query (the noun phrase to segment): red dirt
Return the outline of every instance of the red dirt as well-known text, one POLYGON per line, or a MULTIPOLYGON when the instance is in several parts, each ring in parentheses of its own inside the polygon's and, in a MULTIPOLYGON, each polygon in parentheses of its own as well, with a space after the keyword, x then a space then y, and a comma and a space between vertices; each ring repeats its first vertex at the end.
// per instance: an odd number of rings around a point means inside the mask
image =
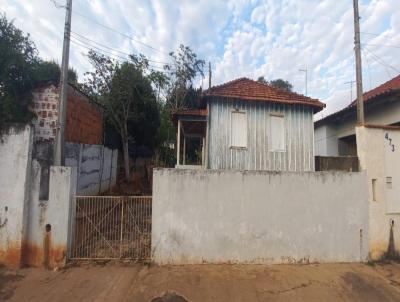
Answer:
POLYGON ((31 302, 62 301, 189 301, 352 301, 400 301, 400 264, 371 265, 351 264, 276 265, 191 265, 177 266, 113 265, 97 266, 87 265, 54 272, 41 269, 24 269, 12 272, 0 268, 0 301, 27 301, 31 302))

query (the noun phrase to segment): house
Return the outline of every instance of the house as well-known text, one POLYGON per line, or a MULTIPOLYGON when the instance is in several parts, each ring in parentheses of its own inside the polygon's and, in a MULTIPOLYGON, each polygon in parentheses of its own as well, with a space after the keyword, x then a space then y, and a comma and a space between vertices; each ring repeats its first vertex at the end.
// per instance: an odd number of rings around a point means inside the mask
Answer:
MULTIPOLYGON (((357 116, 356 111, 356 101, 353 101, 350 105, 338 111, 315 122, 314 126, 315 130, 315 154, 318 156, 347 156, 349 155, 356 156, 357 152, 356 133, 355 129, 357 116)), ((365 117, 365 123, 371 125, 400 126, 400 74, 398 76, 383 84, 363 94, 365 117)))
POLYGON ((240 78, 221 85, 212 87, 204 92, 200 104, 200 109, 184 109, 172 111, 172 118, 177 128, 177 163, 175 167, 221 169, 293 171, 314 171, 314 138, 313 115, 324 108, 325 104, 315 99, 291 92, 281 90, 247 78, 240 78), (190 151, 194 151, 195 156, 190 156, 190 151))

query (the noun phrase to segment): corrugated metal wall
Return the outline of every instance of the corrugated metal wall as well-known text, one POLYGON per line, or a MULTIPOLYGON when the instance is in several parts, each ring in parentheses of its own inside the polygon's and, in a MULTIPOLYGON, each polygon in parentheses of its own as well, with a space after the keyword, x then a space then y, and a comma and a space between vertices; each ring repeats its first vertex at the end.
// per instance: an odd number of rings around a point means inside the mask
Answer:
POLYGON ((210 101, 209 149, 209 168, 214 169, 262 170, 283 171, 314 171, 314 164, 313 143, 314 139, 313 116, 313 111, 311 107, 300 105, 290 105, 271 103, 254 102, 235 100, 225 100, 215 99, 210 101), (231 111, 237 109, 247 111, 248 132, 247 139, 247 149, 239 149, 231 148, 231 132, 230 125, 231 111), (270 150, 270 114, 280 114, 284 115, 285 121, 285 151, 274 152, 270 150))

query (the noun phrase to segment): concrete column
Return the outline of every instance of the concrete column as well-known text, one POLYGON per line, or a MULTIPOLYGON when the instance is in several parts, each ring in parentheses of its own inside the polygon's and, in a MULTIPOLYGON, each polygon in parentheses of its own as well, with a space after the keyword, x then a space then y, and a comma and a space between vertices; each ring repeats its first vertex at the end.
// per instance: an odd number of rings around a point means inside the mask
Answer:
MULTIPOLYGON (((48 266, 51 267, 63 266, 66 262, 73 238, 74 223, 75 221, 76 202, 75 198, 76 194, 76 182, 77 172, 75 167, 52 166, 50 170, 50 184, 49 201, 47 211, 47 219, 45 239, 48 238, 48 251, 43 251, 44 255, 48 254, 48 259, 44 259, 45 263, 47 262, 48 266)), ((45 244, 43 248, 47 248, 45 244)))
POLYGON ((177 156, 176 155, 177 160, 176 165, 179 166, 180 162, 180 134, 181 122, 178 118, 177 135, 177 141, 176 143, 177 156))
POLYGON ((183 165, 187 164, 186 163, 186 159, 185 161, 186 157, 186 137, 184 134, 183 141, 183 165))

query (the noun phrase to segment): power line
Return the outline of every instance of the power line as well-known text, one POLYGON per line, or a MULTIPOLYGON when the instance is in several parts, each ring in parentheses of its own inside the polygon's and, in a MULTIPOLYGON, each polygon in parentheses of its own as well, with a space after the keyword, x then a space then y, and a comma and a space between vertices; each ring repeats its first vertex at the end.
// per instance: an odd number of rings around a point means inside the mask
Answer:
MULTIPOLYGON (((368 53, 364 52, 365 57, 368 58, 370 56, 371 59, 382 66, 387 74, 388 78, 392 78, 392 76, 387 66, 381 63, 376 57, 372 57, 372 55, 370 54, 366 54, 368 53)), ((365 46, 363 49, 366 50, 365 46)))
POLYGON ((376 33, 364 32, 360 32, 361 34, 370 35, 378 36, 382 35, 382 33, 378 34, 376 33))
MULTIPOLYGON (((78 33, 71 31, 72 34, 79 37, 80 38, 88 41, 95 44, 113 51, 115 51, 124 55, 131 56, 132 54, 127 53, 120 50, 103 44, 96 41, 90 39, 78 33)), ((159 61, 154 60, 146 58, 147 60, 147 61, 159 64, 170 65, 170 63, 159 61)))
POLYGON ((368 48, 364 47, 364 49, 370 53, 374 60, 382 65, 392 69, 398 73, 400 73, 400 70, 393 66, 389 64, 388 64, 381 58, 375 54, 370 50, 368 48))
MULTIPOLYGON (((90 50, 96 49, 99 52, 112 56, 113 59, 121 63, 122 63, 126 62, 130 60, 130 58, 123 57, 121 56, 97 47, 92 46, 94 45, 89 45, 73 36, 71 36, 71 42, 74 44, 84 48, 90 50)), ((166 70, 160 66, 156 66, 149 64, 148 66, 152 68, 153 69, 157 69, 161 70, 166 73, 174 73, 175 70, 166 70)), ((84 55, 88 57, 88 55, 84 54, 84 55)))
MULTIPOLYGON (((131 36, 121 32, 109 26, 103 24, 89 17, 74 10, 72 10, 72 13, 86 19, 91 22, 96 24, 104 28, 116 33, 129 39, 148 48, 161 53, 169 55, 169 53, 160 50, 131 36)), ((65 8, 65 6, 61 4, 54 0, 50 0, 55 6, 57 9, 65 8)))
POLYGON ((129 39, 148 48, 163 54, 169 55, 169 53, 162 51, 154 47, 128 35, 121 32, 115 29, 103 24, 88 17, 82 14, 75 11, 72 11, 72 13, 77 15, 90 21, 104 28, 116 33, 129 39))
POLYGON ((371 44, 367 43, 369 44, 365 44, 363 45, 371 46, 384 47, 388 47, 400 49, 400 46, 394 45, 377 44, 371 44))

